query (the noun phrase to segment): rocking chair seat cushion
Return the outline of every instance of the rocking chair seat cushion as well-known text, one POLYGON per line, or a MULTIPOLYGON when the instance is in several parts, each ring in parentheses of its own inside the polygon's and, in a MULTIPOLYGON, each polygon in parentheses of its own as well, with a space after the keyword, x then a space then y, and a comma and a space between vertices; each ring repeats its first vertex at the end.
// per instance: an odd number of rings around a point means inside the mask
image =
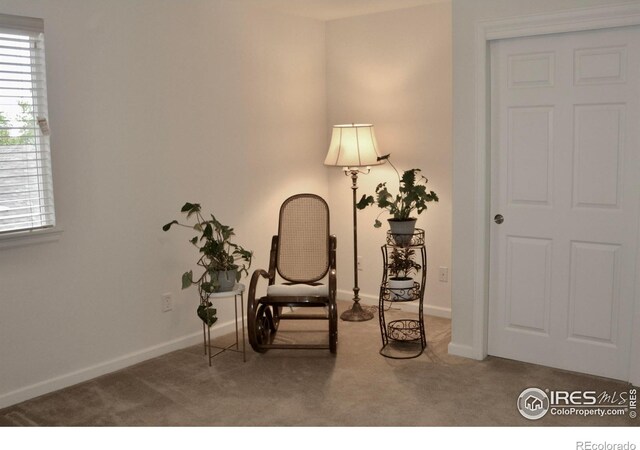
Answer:
POLYGON ((267 297, 328 297, 329 293, 328 285, 324 284, 312 285, 300 283, 298 284, 288 284, 270 285, 267 289, 267 297))

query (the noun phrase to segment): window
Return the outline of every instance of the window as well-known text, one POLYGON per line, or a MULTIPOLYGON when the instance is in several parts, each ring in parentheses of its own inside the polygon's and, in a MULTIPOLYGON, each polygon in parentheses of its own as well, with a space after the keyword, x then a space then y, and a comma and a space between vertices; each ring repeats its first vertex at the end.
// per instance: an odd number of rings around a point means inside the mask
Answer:
POLYGON ((55 226, 55 219, 51 164, 47 119, 47 104, 44 47, 44 25, 42 20, 0 14, 0 237, 11 232, 42 229, 55 226))

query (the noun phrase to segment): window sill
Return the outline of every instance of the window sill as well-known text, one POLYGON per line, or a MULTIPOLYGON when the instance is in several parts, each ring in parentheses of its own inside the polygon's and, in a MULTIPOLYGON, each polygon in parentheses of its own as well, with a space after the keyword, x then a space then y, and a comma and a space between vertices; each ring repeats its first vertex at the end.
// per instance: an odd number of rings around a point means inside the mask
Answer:
POLYGON ((0 234, 0 249, 12 248, 58 241, 63 230, 60 226, 56 227, 41 229, 30 231, 23 231, 4 234, 0 234))

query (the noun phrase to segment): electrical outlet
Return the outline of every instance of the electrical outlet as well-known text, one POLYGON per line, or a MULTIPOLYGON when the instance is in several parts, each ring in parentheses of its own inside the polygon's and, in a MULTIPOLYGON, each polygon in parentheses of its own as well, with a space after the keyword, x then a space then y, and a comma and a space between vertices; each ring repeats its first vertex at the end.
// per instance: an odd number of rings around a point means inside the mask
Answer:
POLYGON ((362 265, 362 256, 359 255, 357 258, 357 269, 358 271, 362 271, 363 270, 362 265))
POLYGON ((161 298, 162 302, 162 312, 168 312, 173 310, 173 306, 172 295, 171 293, 164 293, 166 294, 162 294, 161 298))
POLYGON ((439 270, 439 281, 442 282, 448 282, 448 268, 446 267, 440 267, 439 270))

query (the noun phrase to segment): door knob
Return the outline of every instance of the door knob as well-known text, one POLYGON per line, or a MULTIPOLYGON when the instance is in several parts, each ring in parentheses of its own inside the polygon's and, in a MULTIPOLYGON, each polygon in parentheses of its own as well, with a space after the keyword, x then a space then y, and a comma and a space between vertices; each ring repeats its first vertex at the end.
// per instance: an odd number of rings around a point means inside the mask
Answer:
POLYGON ((504 217, 500 214, 496 214, 494 218, 494 222, 497 224, 502 224, 504 221, 504 217))

